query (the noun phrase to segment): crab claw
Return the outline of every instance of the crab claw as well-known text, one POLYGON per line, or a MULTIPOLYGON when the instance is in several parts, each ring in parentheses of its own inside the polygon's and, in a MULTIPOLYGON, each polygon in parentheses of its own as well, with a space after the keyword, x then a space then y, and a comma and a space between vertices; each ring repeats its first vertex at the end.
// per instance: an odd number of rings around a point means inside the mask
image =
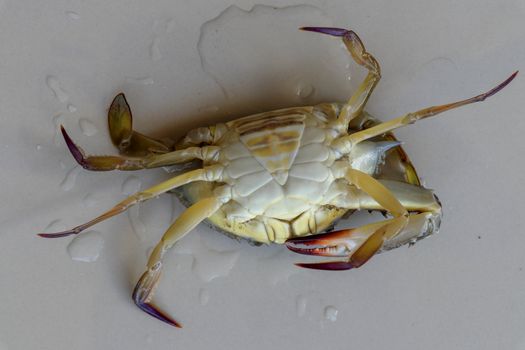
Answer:
POLYGON ((61 131, 67 146, 69 150, 79 165, 80 165, 85 169, 95 171, 106 171, 118 169, 129 170, 134 170, 143 168, 143 167, 138 160, 124 158, 117 156, 90 156, 86 157, 83 150, 78 146, 76 145, 68 134, 63 126, 61 126, 61 131))
POLYGON ((301 27, 300 30, 321 33, 333 36, 340 37, 341 37, 349 33, 349 30, 340 28, 324 27, 301 27))
POLYGON ((152 296, 160 278, 162 264, 161 262, 157 262, 142 275, 134 289, 132 297, 136 305, 142 310, 152 316, 174 327, 182 328, 182 325, 176 321, 164 312, 154 305, 151 301, 152 296))
POLYGON ((299 237, 288 239, 285 243, 288 249, 297 253, 307 255, 311 255, 331 257, 347 257, 356 244, 352 237, 353 230, 348 229, 327 233, 317 234, 304 237, 299 237))
POLYGON ((327 233, 289 239, 285 243, 288 249, 301 254, 334 257, 348 257, 347 261, 329 261, 317 263, 298 263, 297 266, 306 268, 322 270, 346 270, 359 267, 368 261, 383 245, 387 225, 382 225, 378 228, 374 225, 370 225, 359 228, 343 230, 327 233), (374 226, 376 227, 375 231, 369 232, 365 228, 369 228, 374 226))

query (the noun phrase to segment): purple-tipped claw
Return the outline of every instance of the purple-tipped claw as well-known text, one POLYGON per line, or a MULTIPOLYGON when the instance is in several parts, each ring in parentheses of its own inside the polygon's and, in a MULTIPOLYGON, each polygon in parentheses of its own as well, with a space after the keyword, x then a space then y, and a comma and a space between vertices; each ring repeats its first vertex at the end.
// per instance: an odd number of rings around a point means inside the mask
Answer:
POLYGON ((154 317, 170 325, 179 328, 183 326, 150 302, 153 293, 161 274, 161 263, 157 262, 154 266, 150 268, 142 275, 134 289, 132 296, 135 303, 141 310, 154 317))
POLYGON ((300 30, 308 31, 326 34, 332 36, 341 37, 345 35, 350 31, 345 29, 340 28, 324 27, 301 27, 300 30))
POLYGON ((61 132, 63 136, 67 146, 69 150, 79 165, 86 169, 90 169, 90 167, 87 161, 81 148, 76 145, 67 133, 64 127, 61 124, 60 129, 61 127, 61 132))
POLYGON ((143 168, 142 163, 139 161, 127 160, 124 158, 116 156, 85 156, 83 151, 80 147, 76 145, 67 133, 63 126, 61 126, 61 131, 67 146, 77 163, 87 170, 98 171, 107 171, 116 169, 129 170, 135 170, 143 168))

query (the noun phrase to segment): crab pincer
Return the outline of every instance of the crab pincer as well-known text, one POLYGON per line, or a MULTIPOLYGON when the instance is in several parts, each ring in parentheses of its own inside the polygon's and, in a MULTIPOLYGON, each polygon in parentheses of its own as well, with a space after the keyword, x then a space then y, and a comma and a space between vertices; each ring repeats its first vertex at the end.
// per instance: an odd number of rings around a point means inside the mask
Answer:
POLYGON ((387 224, 379 226, 375 224, 355 229, 348 229, 302 237, 298 237, 289 239, 285 242, 287 248, 299 254, 329 257, 347 257, 349 260, 335 261, 329 261, 317 263, 296 263, 299 267, 322 270, 347 270, 359 267, 368 261, 382 247, 387 224), (376 229, 370 233, 370 228, 376 229))

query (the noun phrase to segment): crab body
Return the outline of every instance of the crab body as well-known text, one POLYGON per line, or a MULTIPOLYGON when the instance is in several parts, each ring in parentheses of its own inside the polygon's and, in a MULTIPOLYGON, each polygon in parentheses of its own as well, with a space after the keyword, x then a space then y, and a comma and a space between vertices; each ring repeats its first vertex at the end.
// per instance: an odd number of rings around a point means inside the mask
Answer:
POLYGON ((133 300, 139 308, 154 317, 179 328, 179 323, 155 306, 151 301, 161 274, 164 254, 177 242, 202 221, 207 220, 221 231, 259 243, 284 243, 291 250, 302 254, 343 258, 342 260, 297 264, 302 267, 326 270, 345 270, 360 267, 375 254, 422 238, 438 231, 441 217, 441 205, 432 191, 421 186, 416 171, 391 131, 448 110, 483 100, 499 91, 513 80, 517 72, 488 92, 461 101, 427 108, 380 123, 364 111, 364 107, 381 76, 378 62, 366 49, 355 32, 338 28, 308 27, 303 30, 341 37, 355 62, 368 70, 368 75, 346 103, 326 103, 313 106, 288 108, 254 115, 224 123, 192 130, 174 147, 133 130, 130 108, 123 94, 116 95, 107 114, 111 138, 120 151, 121 156, 86 156, 62 128, 67 147, 80 165, 89 170, 133 170, 178 165, 179 173, 164 182, 130 196, 96 218, 64 232, 38 234, 43 237, 52 238, 78 234, 90 226, 123 212, 133 205, 154 198, 163 193, 177 191, 188 208, 173 222, 151 253, 146 267, 133 292, 133 300), (385 220, 353 228, 323 233, 344 215, 358 209, 379 210, 390 215, 385 220), (194 160, 200 161, 198 167, 188 170, 187 164, 194 164, 194 160))
MULTIPOLYGON (((348 154, 343 154, 331 144, 341 136, 348 134, 348 129, 341 129, 336 122, 342 105, 337 103, 314 106, 288 108, 249 116, 209 128, 215 132, 213 146, 217 147, 216 154, 203 162, 204 166, 219 164, 224 167, 220 182, 195 182, 185 185, 182 189, 183 201, 189 205, 211 196, 216 192, 229 192, 231 199, 207 220, 221 230, 260 243, 284 243, 287 239, 324 231, 350 209, 340 205, 351 192, 347 182, 340 178, 341 170, 348 166, 371 175, 379 174, 387 151, 399 145, 391 136, 375 142, 365 142, 348 154)), ((400 169, 413 169, 409 162, 401 163, 400 154, 392 150, 392 160, 398 163, 400 169)), ((404 175, 390 170, 390 178, 404 175)), ((364 114, 369 124, 374 120, 364 114)), ((192 133, 207 133, 202 129, 192 133)), ((184 141, 189 142, 188 136, 184 141)))

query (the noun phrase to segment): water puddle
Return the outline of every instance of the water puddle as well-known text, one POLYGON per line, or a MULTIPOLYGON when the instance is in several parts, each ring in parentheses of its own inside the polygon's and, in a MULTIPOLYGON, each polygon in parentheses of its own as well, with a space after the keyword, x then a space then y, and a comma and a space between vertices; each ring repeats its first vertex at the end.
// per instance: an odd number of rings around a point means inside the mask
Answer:
POLYGON ((83 118, 79 120, 79 126, 83 134, 87 136, 91 136, 95 135, 98 131, 98 130, 94 124, 94 123, 87 119, 83 118))
POLYGON ((102 236, 99 232, 95 231, 89 231, 78 235, 71 241, 67 247, 68 254, 69 254, 72 260, 84 262, 92 262, 96 261, 99 257, 104 245, 104 240, 102 236))
POLYGON ((157 37, 155 37, 152 42, 150 46, 150 56, 153 61, 158 61, 162 59, 162 54, 159 47, 160 43, 160 39, 157 37))
POLYGON ((59 114, 59 115, 54 116, 52 120, 54 127, 55 132, 54 134, 53 143, 57 146, 61 146, 63 143, 63 138, 61 133, 60 126, 64 123, 65 119, 63 115, 59 114))
POLYGON ((94 207, 98 204, 99 200, 96 195, 92 194, 93 193, 88 193, 83 197, 82 202, 83 205, 88 208, 93 207, 94 207))
POLYGON ((289 253, 285 247, 278 247, 277 251, 268 257, 260 258, 257 263, 258 275, 266 279, 271 285, 276 286, 281 283, 287 283, 293 275, 304 273, 304 270, 294 265, 289 253))
POLYGON ((48 87, 53 93, 56 98, 62 103, 68 102, 69 96, 62 87, 57 77, 51 75, 46 77, 46 84, 48 87))
POLYGON ((226 277, 232 270, 239 257, 239 251, 236 249, 218 250, 208 247, 202 240, 198 234, 193 234, 185 237, 174 247, 175 253, 185 255, 191 254, 193 258, 192 271, 204 282, 209 282, 220 277, 226 277))
POLYGON ((234 107, 241 112, 252 112, 272 109, 286 106, 310 104, 321 101, 331 101, 339 97, 346 100, 349 90, 347 78, 349 74, 347 67, 351 59, 340 39, 314 33, 301 31, 297 29, 304 26, 332 26, 332 20, 319 8, 308 5, 302 5, 279 8, 256 4, 251 10, 244 10, 234 5, 226 9, 216 17, 202 24, 198 47, 202 68, 219 86, 229 105, 227 109, 234 107))
POLYGON ((65 177, 60 184, 60 188, 64 191, 68 191, 72 189, 75 185, 77 176, 81 171, 82 167, 76 165, 68 171, 65 176, 65 177))

